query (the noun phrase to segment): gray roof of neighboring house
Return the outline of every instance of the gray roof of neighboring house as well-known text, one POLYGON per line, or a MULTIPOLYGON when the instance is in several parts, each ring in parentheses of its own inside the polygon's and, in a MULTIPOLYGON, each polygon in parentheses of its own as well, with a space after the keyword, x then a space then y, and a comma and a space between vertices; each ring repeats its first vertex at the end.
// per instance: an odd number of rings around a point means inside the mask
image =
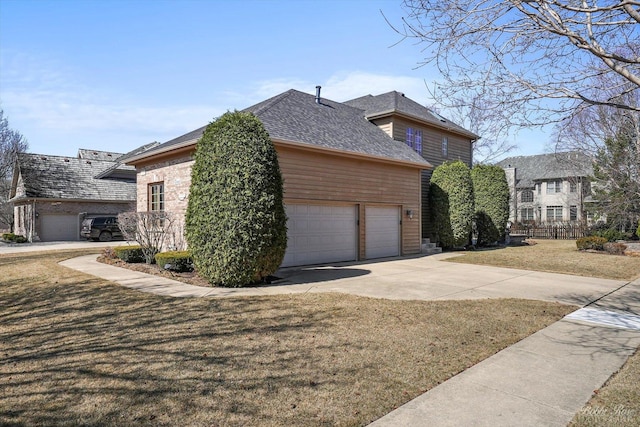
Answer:
POLYGON ((90 160, 113 161, 117 160, 118 158, 122 156, 122 153, 109 152, 105 151, 86 149, 78 149, 78 158, 90 160))
MULTIPOLYGON (((98 175, 118 164, 112 161, 92 160, 86 158, 54 156, 26 153, 19 153, 16 165, 16 173, 20 173, 25 194, 19 196, 15 199, 28 198, 42 198, 88 200, 121 201, 133 201, 136 197, 136 181, 117 179, 95 179, 98 175)), ((12 196, 15 196, 15 187, 12 191, 12 196)))
POLYGON ((591 158, 580 152, 574 151, 570 152, 564 152, 538 155, 509 157, 496 164, 503 168, 516 168, 516 188, 529 188, 534 187, 535 181, 565 178, 570 177, 587 177, 593 175, 593 168, 591 158))
POLYGON ((447 129, 453 132, 460 133, 472 139, 478 139, 479 136, 454 123, 435 112, 410 99, 402 93, 395 91, 391 91, 386 93, 374 96, 368 95, 344 102, 344 104, 364 110, 367 118, 370 119, 379 116, 384 116, 396 113, 411 117, 418 120, 423 121, 438 127, 447 129))
MULTIPOLYGON (((307 144, 342 151, 422 164, 427 168, 431 165, 417 153, 405 144, 390 138, 387 134, 365 118, 362 110, 323 98, 320 103, 316 103, 315 96, 301 92, 292 89, 243 110, 254 113, 261 121, 272 139, 307 144)), ((146 153, 151 154, 156 151, 163 151, 174 145, 199 139, 207 127, 205 126, 155 147, 146 153)))

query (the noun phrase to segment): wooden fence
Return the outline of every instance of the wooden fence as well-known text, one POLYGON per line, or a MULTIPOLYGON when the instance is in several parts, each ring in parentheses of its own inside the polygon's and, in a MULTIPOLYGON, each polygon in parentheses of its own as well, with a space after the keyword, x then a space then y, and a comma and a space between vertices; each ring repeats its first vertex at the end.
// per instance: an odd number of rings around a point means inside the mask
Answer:
POLYGON ((509 234, 512 235, 523 235, 529 238, 560 239, 577 239, 586 236, 587 227, 582 225, 573 225, 567 224, 565 225, 530 225, 524 226, 512 225, 509 234))

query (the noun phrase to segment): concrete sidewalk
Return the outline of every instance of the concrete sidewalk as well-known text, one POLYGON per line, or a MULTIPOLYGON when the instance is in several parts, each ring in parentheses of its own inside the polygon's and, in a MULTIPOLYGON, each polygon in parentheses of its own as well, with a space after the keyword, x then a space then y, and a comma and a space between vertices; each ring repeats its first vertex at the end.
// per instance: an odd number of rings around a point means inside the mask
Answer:
POLYGON ((325 267, 280 270, 277 274, 281 279, 274 285, 240 289, 204 288, 99 263, 90 255, 68 260, 60 264, 142 291, 177 297, 220 297, 315 292, 341 292, 380 298, 433 300, 495 298, 524 298, 563 302, 585 307, 463 372, 374 422, 371 426, 565 426, 590 398, 640 345, 640 279, 630 282, 443 262, 449 254, 426 257, 417 257, 325 267))

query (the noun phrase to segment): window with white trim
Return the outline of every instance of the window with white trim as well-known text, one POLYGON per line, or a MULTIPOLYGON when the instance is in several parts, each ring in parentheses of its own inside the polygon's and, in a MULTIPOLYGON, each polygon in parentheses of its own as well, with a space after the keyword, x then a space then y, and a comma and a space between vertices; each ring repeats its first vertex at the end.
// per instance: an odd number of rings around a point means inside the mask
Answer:
POLYGON ((418 129, 414 129, 410 127, 407 127, 406 132, 406 136, 405 140, 406 144, 420 154, 422 154, 422 131, 418 129))
POLYGON ((547 184, 547 194, 551 194, 560 193, 562 192, 562 182, 561 180, 557 180, 555 181, 548 181, 547 184))
POLYGON ((577 216, 578 212, 577 205, 571 205, 570 208, 570 220, 573 221, 577 221, 577 216))
POLYGON ((523 190, 521 194, 521 202, 525 203, 528 202, 533 202, 533 196, 534 198, 533 191, 529 190, 523 190))
POLYGON ((546 211, 548 212, 547 213, 546 217, 547 221, 562 221, 563 217, 563 207, 561 206, 547 206, 546 211))
POLYGON ((447 156, 448 158, 448 138, 449 137, 445 136, 442 139, 442 156, 446 158, 447 156))
POLYGON ((532 207, 528 207, 526 208, 521 208, 521 221, 533 221, 534 219, 534 208, 532 207))

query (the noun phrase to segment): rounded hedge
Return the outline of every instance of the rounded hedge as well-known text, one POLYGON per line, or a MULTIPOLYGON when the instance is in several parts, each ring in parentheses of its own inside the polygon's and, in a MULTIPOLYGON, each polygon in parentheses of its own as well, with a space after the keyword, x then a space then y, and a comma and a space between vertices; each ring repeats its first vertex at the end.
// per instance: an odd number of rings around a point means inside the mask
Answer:
POLYGON ((276 151, 270 138, 262 123, 252 113, 228 112, 210 124, 197 144, 192 171, 192 179, 185 226, 187 240, 194 264, 200 275, 216 286, 239 287, 251 285, 274 273, 282 262, 286 248, 286 217, 283 202, 283 184, 276 151))
POLYGON ((449 248, 465 246, 469 241, 474 213, 474 204, 473 185, 469 168, 463 161, 445 162, 434 170, 431 178, 429 192, 431 211, 431 219, 436 240, 444 248, 449 248))
POLYGON ((505 173, 501 167, 493 165, 475 165, 471 171, 475 203, 475 217, 477 233, 477 244, 480 246, 486 246, 498 241, 504 237, 506 227, 509 217, 509 189, 505 173))

